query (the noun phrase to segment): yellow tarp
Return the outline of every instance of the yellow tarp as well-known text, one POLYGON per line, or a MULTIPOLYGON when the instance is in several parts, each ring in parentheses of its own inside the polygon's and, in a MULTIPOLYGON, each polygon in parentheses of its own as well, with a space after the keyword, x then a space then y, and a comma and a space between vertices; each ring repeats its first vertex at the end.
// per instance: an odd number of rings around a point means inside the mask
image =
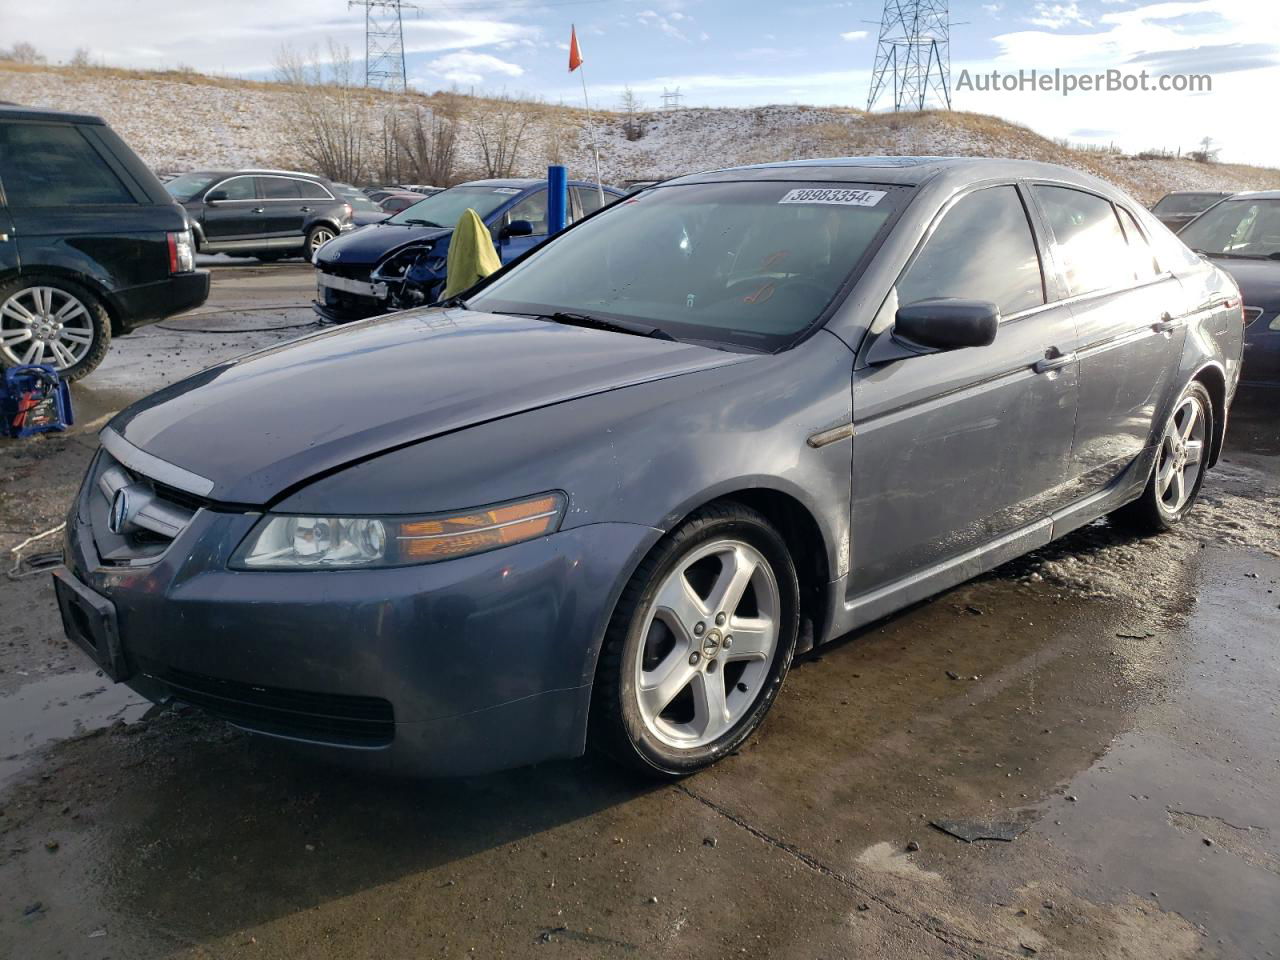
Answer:
POLYGON ((501 263, 496 251, 492 235, 474 210, 467 208, 459 219, 453 234, 447 256, 446 287, 440 299, 445 299, 468 289, 500 268, 501 263))

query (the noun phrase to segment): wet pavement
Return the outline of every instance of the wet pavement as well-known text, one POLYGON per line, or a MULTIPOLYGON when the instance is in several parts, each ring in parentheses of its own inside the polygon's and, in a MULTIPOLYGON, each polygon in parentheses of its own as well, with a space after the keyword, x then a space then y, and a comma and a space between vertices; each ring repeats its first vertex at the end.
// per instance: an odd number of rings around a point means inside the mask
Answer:
MULTIPOLYGON (((762 731, 735 757, 676 786, 652 787, 593 757, 480 778, 431 782, 381 780, 319 765, 186 710, 148 718, 61 639, 47 576, 0 583, 0 950, 1 957, 724 957, 837 958, 1028 957, 1272 957, 1280 955, 1280 629, 1280 434, 1273 397, 1259 396, 1236 407, 1226 462, 1209 477, 1198 510, 1178 532, 1138 542, 1097 523, 1029 557, 823 648, 797 664, 762 731), (937 819, 1011 822, 1026 828, 1014 840, 965 843, 929 825, 937 819)), ((59 518, 10 478, 21 475, 64 506, 92 449, 92 433, 31 443, 41 454, 0 450, 0 529, 26 535, 59 518)), ((262 285, 279 305, 306 301, 302 271, 247 270, 205 309, 238 309, 262 285)), ((122 369, 91 396, 133 392, 122 369)), ((231 347, 251 316, 221 313, 231 347)))

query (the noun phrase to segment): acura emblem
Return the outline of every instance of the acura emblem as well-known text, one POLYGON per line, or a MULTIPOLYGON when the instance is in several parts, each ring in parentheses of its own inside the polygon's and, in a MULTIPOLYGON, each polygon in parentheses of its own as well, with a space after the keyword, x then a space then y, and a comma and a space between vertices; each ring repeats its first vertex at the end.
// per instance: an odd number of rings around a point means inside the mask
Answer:
POLYGON ((129 504, 127 488, 121 488, 116 491, 112 500, 108 518, 108 526, 111 532, 120 535, 126 531, 129 521, 129 504))

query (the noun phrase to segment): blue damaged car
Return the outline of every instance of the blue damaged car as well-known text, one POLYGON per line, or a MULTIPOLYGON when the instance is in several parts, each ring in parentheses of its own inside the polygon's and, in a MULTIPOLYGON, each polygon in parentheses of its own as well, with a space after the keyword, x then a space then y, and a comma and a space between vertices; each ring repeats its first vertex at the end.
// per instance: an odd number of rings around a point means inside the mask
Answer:
POLYGON ((209 368, 136 403, 112 418, 65 525, 66 564, 54 580, 66 632, 111 675, 157 701, 195 704, 246 729, 380 766, 434 773, 472 773, 582 753, 588 742, 656 777, 682 777, 735 752, 754 735, 781 689, 793 657, 1108 515, 1149 534, 1180 524, 1219 457, 1242 356, 1242 301, 1231 277, 1187 248, 1133 199, 1093 176, 1043 163, 955 158, 851 158, 721 170, 668 181, 587 217, 448 303, 358 321, 209 368))
MULTIPOLYGON (((339 323, 433 302, 443 289, 446 256, 453 229, 464 210, 473 208, 492 232, 501 261, 507 263, 548 239, 547 181, 543 179, 494 179, 464 183, 431 196, 382 221, 336 238, 314 255, 317 287, 313 309, 323 320, 339 323)), ((572 223, 624 195, 616 189, 579 181, 570 181, 566 223, 572 223)))

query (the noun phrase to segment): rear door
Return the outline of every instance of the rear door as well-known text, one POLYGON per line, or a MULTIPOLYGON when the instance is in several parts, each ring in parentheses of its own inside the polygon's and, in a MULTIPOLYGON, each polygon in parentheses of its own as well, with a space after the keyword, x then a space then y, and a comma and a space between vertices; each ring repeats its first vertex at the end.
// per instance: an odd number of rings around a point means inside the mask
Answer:
POLYGON ((1053 235, 1051 249, 1079 330, 1080 396, 1071 474, 1079 499, 1105 490, 1153 441, 1154 418, 1164 414, 1181 356, 1186 327, 1183 290, 1176 277, 1159 269, 1145 236, 1131 214, 1100 195, 1063 185, 1035 184, 1031 189, 1053 235))
POLYGON ((1049 513, 1063 499, 1076 410, 1075 328, 1069 307, 1047 303, 1042 263, 1022 193, 1014 184, 997 184, 964 193, 941 212, 879 312, 853 378, 854 434, 852 472, 850 598, 864 621, 900 605, 906 592, 924 584, 917 596, 927 595, 959 568, 971 577, 980 558, 1015 556, 1049 539, 1049 513), (934 298, 968 298, 996 302, 1003 319, 991 345, 926 354, 876 361, 881 343, 892 348, 891 329, 897 306, 934 298))
POLYGON ((211 186, 204 196, 217 191, 225 191, 226 198, 212 203, 206 199, 203 220, 203 229, 206 240, 215 244, 251 240, 262 236, 266 229, 265 209, 258 197, 255 180, 253 176, 238 175, 229 178, 211 186))
POLYGON ((300 190, 300 181, 292 178, 272 176, 256 176, 258 193, 264 209, 264 235, 270 238, 301 237, 306 214, 302 208, 308 205, 303 202, 300 190))
POLYGON ((0 283, 18 270, 20 265, 18 257, 17 244, 12 223, 5 199, 3 181, 0 179, 0 283))

